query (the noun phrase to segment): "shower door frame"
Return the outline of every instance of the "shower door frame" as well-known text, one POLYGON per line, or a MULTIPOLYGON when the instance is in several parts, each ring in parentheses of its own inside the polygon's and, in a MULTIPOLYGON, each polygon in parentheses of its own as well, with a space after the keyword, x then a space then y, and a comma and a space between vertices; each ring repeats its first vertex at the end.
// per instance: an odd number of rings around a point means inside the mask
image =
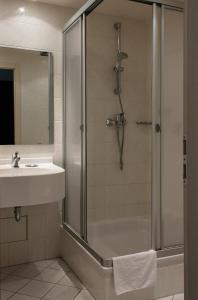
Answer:
MULTIPOLYGON (((179 245, 163 249, 161 249, 162 243, 161 238, 162 234, 161 229, 161 165, 160 157, 161 147, 161 134, 156 132, 156 124, 161 124, 161 117, 159 111, 160 111, 161 101, 161 46, 163 44, 162 35, 162 11, 164 6, 174 10, 184 11, 184 2, 177 0, 129 0, 133 2, 137 2, 153 6, 153 33, 152 42, 153 50, 152 57, 153 61, 152 68, 152 197, 151 204, 152 208, 151 215, 151 248, 157 251, 158 257, 161 257, 175 255, 183 253, 184 245, 179 245)), ((65 81, 65 34, 77 20, 81 20, 81 27, 82 33, 81 37, 82 43, 82 60, 81 64, 82 84, 81 90, 82 112, 82 122, 81 129, 83 133, 82 136, 82 147, 81 151, 82 155, 81 190, 81 235, 78 234, 70 225, 66 223, 65 216, 66 205, 64 200, 63 208, 64 210, 63 217, 63 228, 92 255, 104 267, 112 267, 112 259, 103 259, 94 249, 89 246, 87 239, 87 144, 86 126, 87 122, 86 109, 86 16, 105 0, 89 0, 82 8, 78 10, 76 14, 65 24, 63 32, 64 49, 63 54, 63 66, 64 82, 63 86, 64 102, 64 155, 66 150, 65 128, 66 120, 66 114, 65 110, 66 104, 65 81)))
MULTIPOLYGON (((165 43, 164 39, 165 33, 165 10, 170 10, 179 12, 183 12, 185 10, 181 7, 173 7, 169 5, 165 4, 162 4, 161 7, 161 53, 161 81, 163 80, 162 71, 163 73, 164 65, 164 51, 165 43)), ((162 219, 161 217, 160 239, 161 241, 160 240, 161 248, 160 253, 167 253, 167 251, 176 251, 176 253, 179 252, 179 254, 183 253, 184 251, 184 243, 182 244, 174 244, 170 246, 165 246, 164 239, 164 231, 162 219)), ((185 198, 185 184, 183 181, 183 202, 185 198)), ((184 121, 183 122, 183 137, 185 134, 185 130, 184 129, 185 125, 184 121)), ((184 117, 185 113, 183 113, 183 121, 186 118, 184 117)), ((160 199, 162 202, 162 192, 161 195, 160 199)), ((161 102, 162 100, 162 94, 161 96, 161 102)), ((184 103, 183 101, 183 105, 184 107, 184 103)))

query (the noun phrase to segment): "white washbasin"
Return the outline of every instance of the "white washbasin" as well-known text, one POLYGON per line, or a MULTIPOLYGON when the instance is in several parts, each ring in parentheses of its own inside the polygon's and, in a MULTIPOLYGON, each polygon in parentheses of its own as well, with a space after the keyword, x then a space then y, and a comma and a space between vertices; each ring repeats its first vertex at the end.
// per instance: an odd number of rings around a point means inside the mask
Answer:
POLYGON ((42 163, 35 167, 28 167, 21 163, 19 168, 14 168, 10 165, 0 165, 0 208, 4 208, 20 206, 38 205, 41 204, 59 201, 65 197, 65 170, 51 163, 42 163))

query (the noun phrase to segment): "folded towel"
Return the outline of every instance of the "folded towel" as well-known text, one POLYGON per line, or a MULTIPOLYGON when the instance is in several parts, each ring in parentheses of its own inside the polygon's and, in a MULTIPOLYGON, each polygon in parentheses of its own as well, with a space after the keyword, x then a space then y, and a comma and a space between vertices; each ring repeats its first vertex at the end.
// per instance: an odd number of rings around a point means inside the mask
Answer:
POLYGON ((116 294, 118 295, 132 291, 154 286, 156 280, 157 266, 156 252, 154 250, 150 250, 150 251, 129 255, 118 257, 113 258, 114 283, 116 294))

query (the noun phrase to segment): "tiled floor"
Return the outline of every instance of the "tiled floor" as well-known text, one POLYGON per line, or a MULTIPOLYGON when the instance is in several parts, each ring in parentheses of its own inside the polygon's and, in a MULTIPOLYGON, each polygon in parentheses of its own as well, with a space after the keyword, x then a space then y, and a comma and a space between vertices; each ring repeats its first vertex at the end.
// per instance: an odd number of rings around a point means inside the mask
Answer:
POLYGON ((75 275, 64 262, 60 259, 51 260, 43 261, 32 263, 16 266, 5 268, 0 269, 0 300, 8 300, 6 299, 14 300, 35 300, 39 299, 48 300, 74 300, 72 299, 81 300, 92 300, 94 299, 87 291, 79 280, 75 275))
POLYGON ((184 300, 184 294, 177 294, 179 295, 171 296, 167 297, 158 299, 159 300, 184 300))
MULTIPOLYGON (((36 300, 40 299, 47 300, 86 300, 95 300, 84 287, 77 277, 61 259, 55 259, 53 260, 49 260, 36 262, 12 267, 4 268, 0 269, 0 300, 36 300)), ((183 294, 178 294, 180 295, 171 296, 159 299, 157 300, 184 300, 183 294)))

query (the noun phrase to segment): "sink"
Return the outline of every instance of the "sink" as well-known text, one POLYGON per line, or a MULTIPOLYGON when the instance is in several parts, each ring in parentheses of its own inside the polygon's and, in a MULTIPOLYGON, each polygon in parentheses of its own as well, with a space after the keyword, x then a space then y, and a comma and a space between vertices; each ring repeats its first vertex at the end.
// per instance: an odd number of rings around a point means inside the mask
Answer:
POLYGON ((10 165, 0 165, 0 208, 6 208, 10 207, 23 206, 36 205, 59 201, 65 197, 65 170, 57 166, 52 163, 42 163, 35 167, 29 167, 24 164, 20 164, 20 168, 14 168, 10 165))

